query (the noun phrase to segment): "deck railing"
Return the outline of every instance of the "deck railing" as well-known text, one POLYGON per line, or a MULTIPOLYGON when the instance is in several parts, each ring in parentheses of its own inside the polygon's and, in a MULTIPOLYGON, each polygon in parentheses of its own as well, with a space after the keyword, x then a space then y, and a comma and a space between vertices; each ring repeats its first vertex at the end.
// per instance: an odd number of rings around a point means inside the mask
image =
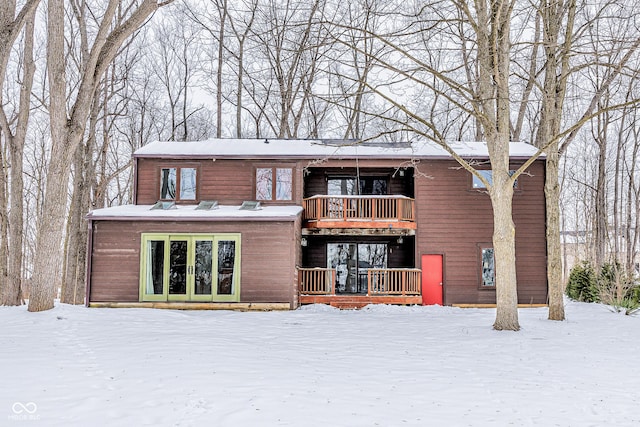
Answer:
MULTIPOLYGON (((421 295, 421 270, 417 269, 397 268, 390 268, 388 269, 369 269, 366 274, 367 282, 367 296, 405 295, 421 295)), ((335 290, 336 270, 329 268, 298 268, 299 284, 300 293, 304 295, 335 295, 335 290)))
POLYGON ((421 270, 417 269, 368 269, 368 295, 421 295, 421 270))
POLYGON ((413 222, 415 218, 414 211, 414 199, 404 196, 350 196, 346 195, 340 196, 318 195, 303 200, 304 214, 304 220, 362 221, 408 221, 413 222))
POLYGON ((298 268, 298 280, 300 292, 303 294, 316 295, 329 295, 334 293, 334 285, 336 277, 336 270, 329 268, 298 268))

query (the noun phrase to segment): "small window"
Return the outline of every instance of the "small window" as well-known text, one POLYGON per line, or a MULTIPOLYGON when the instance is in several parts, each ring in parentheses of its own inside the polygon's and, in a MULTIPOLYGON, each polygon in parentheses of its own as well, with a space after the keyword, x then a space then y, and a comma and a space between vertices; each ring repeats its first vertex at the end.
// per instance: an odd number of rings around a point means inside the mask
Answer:
POLYGON ((209 201, 211 200, 207 201, 201 201, 195 209, 198 210, 215 210, 219 208, 219 205, 217 200, 209 201))
POLYGON ((161 182, 160 199, 165 200, 174 200, 176 195, 176 185, 177 181, 176 176, 176 168, 161 168, 161 182))
POLYGON ((197 168, 191 167, 180 168, 172 167, 170 168, 161 168, 160 173, 160 200, 189 201, 193 201, 197 200, 197 168))
POLYGON ((482 247, 480 257, 481 255, 481 287, 495 287, 495 264, 494 249, 491 247, 482 247))
POLYGON ((293 168, 256 168, 256 200, 268 201, 270 200, 285 201, 292 200, 293 178, 293 168))
POLYGON ((196 200, 196 180, 197 174, 195 168, 181 168, 180 179, 180 200, 196 200))
MULTIPOLYGON (((472 187, 475 189, 482 189, 486 188, 484 184, 476 175, 472 175, 472 187)), ((487 180, 490 185, 492 184, 492 170, 487 169, 485 170, 476 170, 480 175, 487 180)), ((512 176, 515 172, 515 170, 510 170, 508 175, 512 176)), ((514 188, 518 188, 518 179, 514 183, 514 188)))

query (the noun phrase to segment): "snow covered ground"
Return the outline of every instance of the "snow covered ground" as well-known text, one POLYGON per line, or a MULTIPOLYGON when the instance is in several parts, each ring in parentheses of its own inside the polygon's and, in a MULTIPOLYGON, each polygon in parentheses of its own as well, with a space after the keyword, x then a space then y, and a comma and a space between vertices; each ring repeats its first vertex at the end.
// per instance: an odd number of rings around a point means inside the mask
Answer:
POLYGON ((323 306, 311 306, 290 312, 179 311, 144 309, 91 309, 60 304, 48 312, 28 313, 25 307, 0 307, 0 426, 488 426, 640 426, 640 317, 613 313, 602 305, 568 302, 566 322, 548 322, 546 309, 520 309, 521 332, 493 332, 494 309, 370 306, 358 311, 341 311, 323 306))

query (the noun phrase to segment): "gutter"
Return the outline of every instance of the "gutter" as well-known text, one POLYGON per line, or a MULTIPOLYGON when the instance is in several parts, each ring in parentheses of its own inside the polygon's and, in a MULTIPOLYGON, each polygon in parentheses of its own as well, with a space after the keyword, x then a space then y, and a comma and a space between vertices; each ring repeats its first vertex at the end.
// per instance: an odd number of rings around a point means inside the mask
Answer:
POLYGON ((87 261, 86 265, 87 271, 86 270, 85 297, 85 307, 89 307, 89 302, 91 282, 92 253, 93 251, 93 220, 88 216, 88 224, 89 230, 88 230, 87 257, 87 261))

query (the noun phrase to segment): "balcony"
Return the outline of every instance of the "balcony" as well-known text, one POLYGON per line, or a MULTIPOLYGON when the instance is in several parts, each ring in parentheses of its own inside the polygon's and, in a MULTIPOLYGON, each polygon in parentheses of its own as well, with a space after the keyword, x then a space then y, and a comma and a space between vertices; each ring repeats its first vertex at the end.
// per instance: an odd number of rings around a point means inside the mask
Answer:
POLYGON ((299 280, 300 304, 322 303, 342 308, 359 308, 369 304, 400 304, 405 305, 422 303, 421 290, 421 270, 402 268, 370 269, 357 280, 362 286, 363 293, 348 294, 344 293, 336 293, 336 270, 329 268, 298 268, 299 280))
POLYGON ((405 196, 394 195, 376 196, 356 196, 342 195, 338 196, 324 195, 317 195, 303 200, 305 229, 332 229, 339 228, 352 229, 357 228, 361 229, 416 230, 415 215, 415 200, 405 196))

